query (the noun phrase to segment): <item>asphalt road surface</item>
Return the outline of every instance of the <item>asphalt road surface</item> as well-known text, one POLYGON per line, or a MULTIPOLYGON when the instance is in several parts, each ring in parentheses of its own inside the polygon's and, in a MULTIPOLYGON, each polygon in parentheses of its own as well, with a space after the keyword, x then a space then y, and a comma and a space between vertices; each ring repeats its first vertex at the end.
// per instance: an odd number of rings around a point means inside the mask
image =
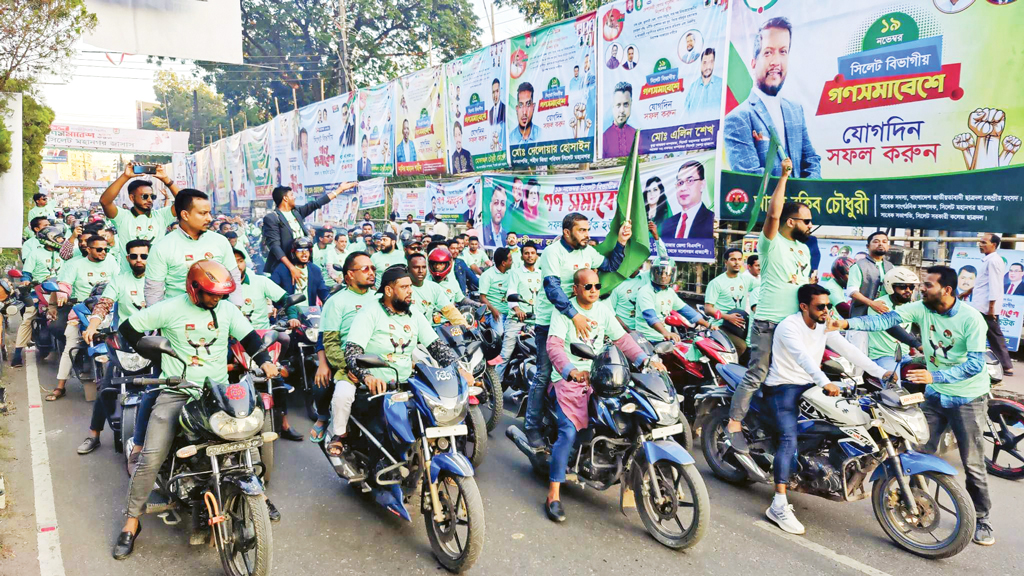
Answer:
MULTIPOLYGON (((1024 564, 1024 484, 990 477, 997 545, 988 549, 971 544, 963 553, 946 561, 927 561, 894 546, 875 521, 869 502, 839 503, 797 493, 790 500, 808 531, 805 537, 788 536, 764 520, 772 489, 768 485, 736 487, 715 479, 699 454, 695 456, 711 497, 711 527, 704 540, 691 550, 675 553, 649 538, 634 510, 619 514, 617 489, 601 493, 577 487, 562 488, 568 521, 560 526, 547 520, 542 509, 547 484, 533 475, 528 462, 502 433, 513 420, 507 417, 491 435, 487 460, 476 472, 486 510, 486 545, 471 574, 569 575, 574 574, 717 574, 961 576, 972 573, 1019 574, 1024 564)), ((4 372, 13 413, 0 419, 7 429, 0 437, 0 470, 6 478, 8 509, 0 514, 0 575, 93 576, 134 574, 211 576, 221 573, 215 548, 189 546, 186 533, 187 515, 178 527, 166 526, 159 518, 147 516, 133 556, 124 562, 111 559, 110 550, 121 525, 128 480, 107 430, 97 451, 84 457, 74 451, 87 433, 91 408, 77 380, 69 382, 69 394, 57 403, 40 402, 33 389, 55 387, 55 361, 4 372), (39 435, 30 435, 33 421, 39 435)), ((274 573, 294 575, 349 574, 411 575, 444 573, 432 556, 421 515, 414 513, 411 523, 404 522, 344 485, 314 444, 277 441, 275 477, 268 493, 284 515, 281 523, 273 525, 274 573)), ((307 432, 310 425, 295 402, 292 419, 297 430, 307 432)))

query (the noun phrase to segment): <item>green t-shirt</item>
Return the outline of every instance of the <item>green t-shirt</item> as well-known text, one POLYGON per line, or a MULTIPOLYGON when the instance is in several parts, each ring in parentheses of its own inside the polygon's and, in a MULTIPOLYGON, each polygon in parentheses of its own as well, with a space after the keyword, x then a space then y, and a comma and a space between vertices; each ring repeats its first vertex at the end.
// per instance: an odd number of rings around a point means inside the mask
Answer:
POLYGON ((21 256, 24 263, 34 250, 38 250, 43 248, 41 244, 36 237, 33 237, 23 242, 21 249, 21 256))
POLYGON ((415 315, 421 315, 427 318, 434 325, 438 325, 443 323, 445 319, 441 311, 446 307, 453 304, 443 289, 438 284, 425 279, 423 285, 418 287, 414 284, 412 287, 413 292, 412 313, 415 315))
MULTIPOLYGON (((564 349, 572 364, 578 370, 590 372, 592 361, 575 356, 570 349, 571 344, 575 342, 587 344, 596 352, 601 351, 606 336, 614 341, 625 335, 625 331, 615 319, 615 315, 611 308, 603 301, 595 302, 590 310, 583 309, 576 300, 573 300, 575 307, 587 319, 590 326, 589 336, 584 339, 579 338, 572 320, 561 314, 552 315, 548 336, 561 338, 564 342, 564 349)), ((552 370, 551 382, 562 380, 562 376, 556 370, 552 370)))
MULTIPOLYGON (((941 315, 930 310, 921 300, 899 307, 897 311, 904 322, 918 324, 921 328, 925 357, 929 371, 943 370, 963 364, 967 359, 967 354, 971 352, 985 353, 987 340, 987 326, 980 312, 968 305, 957 302, 954 316, 941 315)), ((990 391, 991 381, 987 370, 983 368, 981 372, 963 381, 952 383, 934 383, 929 385, 939 393, 966 398, 976 398, 990 391)))
POLYGON ((130 271, 118 273, 107 285, 101 296, 114 301, 117 305, 119 322, 123 322, 127 320, 141 309, 145 308, 144 283, 145 277, 137 277, 130 271))
POLYGON ((228 240, 219 234, 212 232, 203 232, 196 241, 179 228, 167 235, 151 250, 146 273, 147 279, 164 283, 166 299, 185 293, 185 281, 189 268, 195 263, 202 260, 211 260, 221 263, 230 272, 237 270, 237 263, 228 240))
POLYGON ((320 248, 319 244, 314 244, 312 252, 312 262, 324 270, 328 253, 328 252, 333 250, 333 245, 329 244, 326 248, 320 248))
POLYGON ((653 310, 658 318, 663 322, 667 315, 672 311, 681 309, 687 305, 681 300, 675 290, 667 288, 656 291, 649 282, 639 289, 636 304, 635 329, 651 342, 655 343, 664 340, 663 336, 643 319, 643 310, 653 310))
POLYGON ((407 263, 405 257, 404 252, 398 248, 394 248, 389 254, 381 251, 375 252, 371 257, 371 261, 376 269, 375 288, 379 288, 379 284, 386 269, 391 266, 400 264, 404 265, 407 263))
POLYGON ((717 310, 723 314, 735 309, 746 310, 749 293, 754 288, 750 278, 741 273, 732 278, 723 273, 709 282, 706 288, 705 303, 714 305, 717 310))
MULTIPOLYGON (((425 317, 411 314, 393 314, 383 308, 378 300, 365 306, 356 316, 353 323, 360 326, 359 330, 351 331, 346 340, 362 347, 366 354, 374 354, 380 356, 398 371, 399 382, 406 382, 412 373, 412 359, 411 354, 419 343, 429 347, 438 337, 425 317)), ((386 382, 394 380, 395 374, 391 369, 378 368, 369 370, 371 374, 386 382)))
POLYGON ((43 207, 33 206, 29 211, 26 221, 26 225, 24 229, 24 234, 30 237, 32 233, 30 225, 32 220, 37 217, 43 216, 47 218, 51 225, 55 224, 57 221, 55 217, 55 211, 49 204, 43 207))
POLYGON ((98 263, 85 258, 70 262, 62 268, 58 277, 59 280, 71 284, 72 288, 71 298, 81 301, 86 299, 95 285, 112 281, 120 272, 120 268, 113 258, 108 257, 98 263))
POLYGON ((476 265, 482 269, 484 268, 484 264, 487 260, 487 255, 483 248, 479 249, 475 254, 471 253, 468 248, 462 251, 459 257, 461 259, 471 268, 476 265))
POLYGON ((466 298, 455 276, 454 272, 450 272, 442 281, 438 282, 434 281, 430 276, 424 282, 433 282, 442 288, 446 296, 456 305, 461 302, 466 298))
MULTIPOLYGON (((561 289, 568 299, 572 296, 573 275, 580 269, 596 269, 604 262, 604 258, 591 246, 569 252, 564 245, 562 239, 546 247, 538 262, 541 273, 542 279, 549 276, 555 276, 559 278, 561 289)), ((542 290, 537 302, 535 313, 537 317, 536 324, 542 326, 550 324, 552 315, 557 313, 553 305, 544 294, 542 290)))
POLYGON ((350 247, 345 250, 340 252, 336 249, 336 244, 324 250, 324 264, 321 268, 325 282, 329 287, 334 287, 337 283, 332 275, 336 275, 343 278, 343 273, 334 269, 334 264, 343 265, 349 253, 353 251, 350 247))
POLYGON ((776 322, 780 322, 788 316, 798 312, 797 291, 800 286, 808 282, 810 267, 810 250, 805 244, 785 238, 782 234, 777 232, 774 239, 769 241, 762 232, 759 236, 758 243, 759 261, 761 266, 759 303, 755 315, 755 319, 776 322))
POLYGON ((516 247, 514 248, 509 248, 511 256, 513 260, 512 271, 522 267, 522 252, 520 248, 516 247))
POLYGON ((819 282, 820 285, 828 290, 830 303, 834 306, 836 306, 848 300, 845 295, 845 290, 834 280, 836 279, 830 277, 824 279, 819 282))
POLYGON ((116 216, 108 221, 113 223, 117 230, 117 244, 122 247, 127 245, 129 241, 137 239, 145 239, 154 244, 166 235, 168 226, 175 220, 172 207, 168 206, 157 210, 152 210, 149 215, 135 215, 131 209, 118 208, 116 216))
POLYGON ((290 210, 282 213, 292 232, 293 239, 297 239, 305 236, 302 229, 301 225, 290 210))
MULTIPOLYGON (((39 283, 48 278, 58 276, 65 261, 61 259, 58 253, 42 248, 33 251, 23 262, 23 270, 29 272, 32 276, 32 282, 39 283)), ((71 260, 66 263, 69 265, 75 260, 71 260)))
POLYGON ((617 317, 619 318, 632 330, 636 330, 636 304, 640 289, 645 285, 649 284, 649 275, 642 273, 634 278, 626 280, 618 285, 612 292, 607 301, 617 317))
MULTIPOLYGON (((525 313, 530 313, 534 311, 538 295, 542 290, 542 280, 540 272, 535 264, 534 270, 528 270, 523 266, 513 267, 512 272, 512 280, 510 281, 506 297, 513 294, 519 295, 526 302, 512 303, 509 304, 510 308, 517 307, 525 313)), ((535 318, 531 318, 525 322, 532 325, 535 321, 535 318)))
MULTIPOLYGON (((893 357, 897 346, 901 347, 903 356, 909 355, 909 346, 898 342, 895 338, 883 331, 874 332, 868 332, 868 354, 869 358, 874 359, 885 357, 893 357)), ((891 310, 898 310, 903 308, 906 304, 899 306, 894 306, 889 295, 885 295, 875 301, 885 304, 891 310)), ((909 332, 912 327, 912 323, 906 322, 899 325, 909 332)), ((875 310, 869 307, 867 315, 870 316, 879 315, 875 310)))
POLYGON ((360 295, 346 287, 332 295, 323 306, 321 313, 321 332, 338 332, 343 343, 347 336, 353 321, 358 313, 364 308, 377 301, 381 297, 371 289, 360 295))
MULTIPOLYGON (((227 381, 227 363, 230 337, 240 341, 254 329, 236 306, 222 299, 212 311, 216 316, 216 325, 211 310, 201 309, 193 304, 186 293, 161 301, 134 314, 130 320, 132 327, 138 331, 160 330, 162 336, 168 339, 175 352, 189 364, 185 376, 189 382, 203 383, 207 377, 218 384, 227 381)), ((163 356, 161 378, 180 377, 184 366, 177 360, 163 356)))
POLYGON ((479 279, 479 287, 481 294, 486 295, 489 303, 503 315, 508 314, 509 308, 507 300, 507 296, 508 290, 513 278, 510 270, 501 274, 495 266, 485 270, 479 279))
POLYGON ((242 282, 242 292, 243 304, 240 309, 244 316, 256 330, 266 330, 270 329, 269 315, 270 307, 267 302, 268 298, 272 302, 276 302, 282 299, 286 294, 285 290, 271 281, 268 277, 253 273, 247 270, 246 275, 242 282))

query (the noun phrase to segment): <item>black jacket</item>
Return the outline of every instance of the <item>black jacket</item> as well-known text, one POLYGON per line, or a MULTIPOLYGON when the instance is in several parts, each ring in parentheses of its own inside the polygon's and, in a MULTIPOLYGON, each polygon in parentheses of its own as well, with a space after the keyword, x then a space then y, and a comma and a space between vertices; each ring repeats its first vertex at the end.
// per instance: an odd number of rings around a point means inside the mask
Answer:
MULTIPOLYGON (((280 210, 275 210, 264 217, 262 231, 264 241, 269 251, 264 269, 264 273, 269 275, 283 258, 290 254, 294 239, 292 231, 283 214, 280 210)), ((291 212, 299 223, 305 236, 310 236, 303 219, 330 202, 330 197, 326 194, 311 202, 295 207, 291 212)))

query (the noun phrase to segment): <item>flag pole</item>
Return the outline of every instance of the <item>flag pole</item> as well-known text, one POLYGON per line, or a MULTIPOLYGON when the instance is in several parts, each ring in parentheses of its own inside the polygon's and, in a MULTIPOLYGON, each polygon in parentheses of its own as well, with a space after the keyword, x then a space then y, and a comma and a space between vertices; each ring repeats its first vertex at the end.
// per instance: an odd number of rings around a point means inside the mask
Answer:
MULTIPOLYGON (((636 169, 636 165, 639 161, 638 155, 639 133, 636 133, 634 137, 633 150, 631 157, 633 160, 630 164, 630 185, 632 185, 634 178, 634 172, 636 169)), ((626 216, 625 221, 631 224, 632 204, 634 194, 628 194, 626 216)))

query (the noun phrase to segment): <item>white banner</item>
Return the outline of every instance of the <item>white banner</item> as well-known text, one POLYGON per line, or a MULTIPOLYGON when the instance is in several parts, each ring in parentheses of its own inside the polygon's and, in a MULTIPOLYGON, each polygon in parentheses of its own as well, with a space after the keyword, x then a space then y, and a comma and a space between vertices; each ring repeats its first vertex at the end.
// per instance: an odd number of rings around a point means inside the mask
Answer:
POLYGON ((291 111, 274 117, 271 123, 271 154, 272 158, 271 169, 273 187, 283 186, 291 188, 297 196, 304 197, 302 164, 299 152, 299 116, 297 112, 291 111))
POLYGON ((454 174, 492 169, 502 169, 508 167, 505 126, 507 109, 506 102, 508 95, 507 42, 502 41, 445 64, 448 130, 447 152, 448 172, 454 174))
POLYGON ((45 148, 134 153, 141 154, 164 154, 169 155, 175 152, 188 152, 189 132, 125 129, 87 126, 52 123, 50 127, 50 132, 46 137, 45 148))
POLYGON ((428 209, 428 196, 427 189, 423 188, 393 188, 392 207, 392 212, 397 214, 398 219, 404 220, 408 214, 412 214, 415 220, 423 221, 428 209))

